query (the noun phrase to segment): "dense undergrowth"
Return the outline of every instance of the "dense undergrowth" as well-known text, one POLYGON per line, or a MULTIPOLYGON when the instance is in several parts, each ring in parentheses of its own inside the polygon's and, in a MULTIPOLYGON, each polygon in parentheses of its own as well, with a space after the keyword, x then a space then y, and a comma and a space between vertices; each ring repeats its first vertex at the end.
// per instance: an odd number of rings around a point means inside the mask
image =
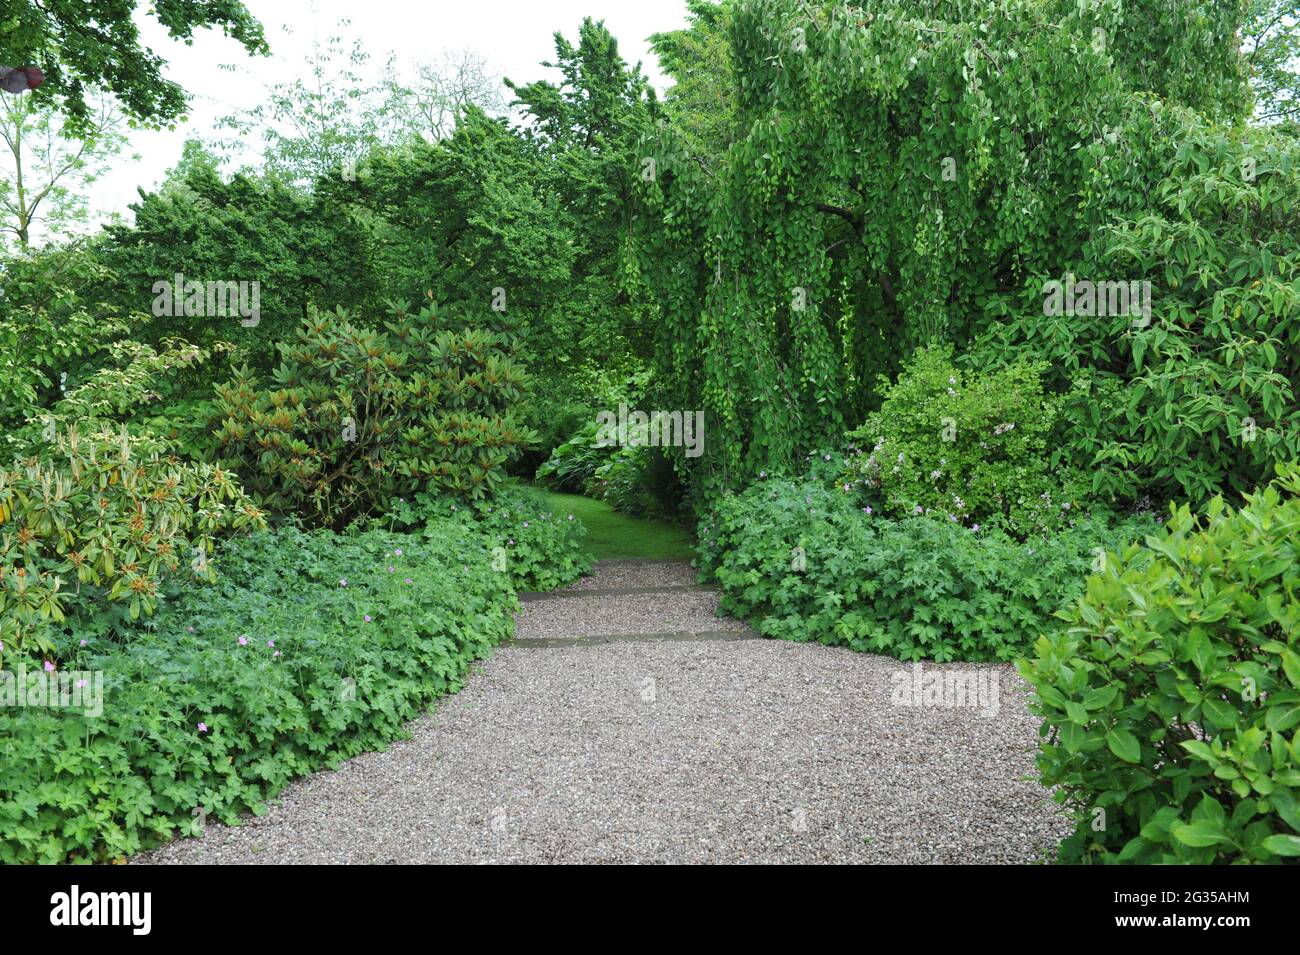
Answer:
POLYGON ((103 698, 93 716, 85 708, 33 706, 0 709, 0 862, 100 861, 122 857, 167 837, 191 832, 198 813, 233 824, 243 812, 258 812, 289 779, 401 738, 404 724, 436 699, 459 688, 470 664, 512 633, 515 585, 551 585, 575 578, 584 558, 568 549, 579 535, 567 530, 546 551, 546 570, 506 573, 492 558, 509 523, 434 518, 414 534, 375 529, 347 535, 282 528, 231 541, 216 556, 217 583, 181 590, 155 616, 125 632, 125 643, 98 636, 64 654, 58 669, 72 679, 102 679, 103 698))

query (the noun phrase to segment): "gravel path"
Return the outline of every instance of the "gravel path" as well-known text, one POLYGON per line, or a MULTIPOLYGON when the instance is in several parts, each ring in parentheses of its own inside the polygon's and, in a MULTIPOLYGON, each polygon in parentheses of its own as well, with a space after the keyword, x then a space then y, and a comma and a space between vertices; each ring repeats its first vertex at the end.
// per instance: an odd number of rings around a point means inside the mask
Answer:
MULTIPOLYGON (((717 604, 676 588, 648 610, 638 595, 581 596, 581 591, 647 585, 626 567, 597 569, 596 579, 561 597, 527 604, 519 619, 520 636, 477 667, 463 690, 411 725, 412 738, 289 785, 268 814, 235 829, 210 824, 204 838, 179 841, 136 859, 144 863, 699 862, 802 862, 979 863, 1036 861, 1069 829, 1040 785, 1029 780, 1037 723, 1023 706, 1023 685, 1008 666, 937 665, 923 669, 977 674, 985 691, 997 679, 997 708, 894 705, 896 674, 912 670, 894 660, 833 648, 751 639, 710 642, 616 640, 561 647, 530 644, 536 638, 637 633, 633 625, 709 634, 737 626, 713 616, 717 604)), ((689 567, 654 568, 660 586, 689 585, 689 567)))

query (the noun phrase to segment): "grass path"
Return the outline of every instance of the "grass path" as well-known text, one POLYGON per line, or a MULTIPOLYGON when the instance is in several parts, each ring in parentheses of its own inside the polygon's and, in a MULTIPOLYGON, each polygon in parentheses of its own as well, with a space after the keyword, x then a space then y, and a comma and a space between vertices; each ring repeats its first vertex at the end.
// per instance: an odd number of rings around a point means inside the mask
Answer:
POLYGON ((694 555, 690 534, 685 528, 660 522, 629 517, 616 511, 606 503, 579 495, 547 491, 543 492, 553 511, 560 515, 573 514, 584 523, 588 530, 587 547, 598 560, 644 559, 690 561, 694 555))

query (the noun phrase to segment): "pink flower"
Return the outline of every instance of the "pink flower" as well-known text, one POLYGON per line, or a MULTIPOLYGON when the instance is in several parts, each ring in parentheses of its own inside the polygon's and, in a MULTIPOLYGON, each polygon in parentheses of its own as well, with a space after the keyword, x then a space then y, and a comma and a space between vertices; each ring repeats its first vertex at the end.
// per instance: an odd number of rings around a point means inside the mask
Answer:
POLYGON ((80 647, 84 647, 88 645, 88 640, 82 638, 79 642, 80 647))
POLYGON ((370 623, 372 620, 371 616, 367 614, 368 615, 364 615, 364 622, 370 623))
POLYGON ((408 577, 404 579, 404 583, 409 585, 413 584, 413 580, 408 577))
POLYGON ((200 733, 208 733, 208 727, 205 722, 200 722, 197 724, 197 728, 200 733))
POLYGON ((340 579, 339 582, 339 586, 344 587, 348 586, 347 585, 347 580, 345 579, 340 579))
POLYGON ((80 679, 75 683, 76 688, 83 688, 87 685, 87 681, 84 679, 80 679))
POLYGON ((47 660, 44 663, 44 668, 45 672, 54 672, 56 668, 54 664, 51 661, 47 660))
POLYGON ((267 643, 267 647, 270 648, 274 648, 275 644, 274 640, 268 640, 267 643))
POLYGON ((238 639, 238 644, 241 646, 246 646, 248 643, 248 638, 241 635, 238 639))
POLYGON ((395 567, 391 565, 387 568, 387 572, 391 574, 395 572, 395 567))
POLYGON ((400 557, 402 556, 403 552, 400 548, 396 548, 394 552, 395 556, 400 557))
POLYGON ((273 657, 280 657, 281 655, 280 651, 276 650, 273 654, 273 657))

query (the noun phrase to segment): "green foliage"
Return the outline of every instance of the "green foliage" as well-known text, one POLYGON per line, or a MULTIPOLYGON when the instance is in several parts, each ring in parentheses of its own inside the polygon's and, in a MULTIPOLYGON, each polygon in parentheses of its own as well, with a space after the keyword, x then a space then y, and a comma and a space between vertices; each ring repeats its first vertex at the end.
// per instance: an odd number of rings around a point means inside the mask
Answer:
POLYGON ((1092 172, 1080 218, 1092 231, 1075 279, 1150 282, 1150 314, 1044 315, 1043 284, 1061 273, 1041 274, 1019 294, 989 304, 993 324, 971 357, 986 364, 999 364, 1024 354, 1045 362, 1054 373, 1053 388, 1071 390, 1053 460, 1075 462, 1091 475, 1093 495, 1118 499, 1141 492, 1202 505, 1219 492, 1238 496, 1269 479, 1276 464, 1300 456, 1300 306, 1296 283, 1300 270, 1300 144, 1267 130, 1227 131, 1158 101, 1139 101, 1117 118, 1112 144, 1092 172))
POLYGON ((104 421, 89 420, 86 429, 51 417, 47 443, 40 453, 0 471, 0 641, 4 655, 53 656, 62 633, 102 630, 104 621, 153 614, 165 579, 177 574, 210 579, 213 571, 207 560, 219 532, 263 526, 262 514, 246 499, 230 474, 210 464, 191 464, 164 454, 152 439, 114 430, 104 421))
POLYGON ((660 449, 647 446, 606 446, 598 443, 600 429, 596 421, 590 421, 575 432, 569 440, 555 448, 550 457, 537 470, 536 479, 557 490, 578 493, 609 503, 616 510, 634 516, 671 517, 678 511, 683 491, 672 462, 660 449))
POLYGON ((551 455, 537 470, 536 476, 539 481, 557 490, 581 494, 595 478, 597 470, 609 461, 614 450, 598 444, 599 426, 594 419, 582 425, 569 438, 554 449, 551 455))
MULTIPOLYGON (((398 297, 417 301, 431 291, 438 299, 478 310, 494 305, 521 319, 532 358, 548 366, 572 354, 574 329, 550 324, 551 313, 568 295, 574 261, 575 233, 557 208, 548 173, 540 168, 536 152, 503 123, 471 107, 461 118, 452 137, 432 144, 420 139, 399 147, 376 151, 358 169, 356 183, 323 182, 321 191, 339 204, 350 203, 358 209, 357 217, 373 222, 375 268, 398 297)), ((566 310, 566 321, 578 316, 566 310)))
POLYGON ((720 499, 699 527, 701 567, 723 588, 722 609, 753 624, 762 634, 802 642, 816 642, 913 660, 1011 661, 1025 652, 1040 633, 1056 628, 1051 614, 1082 591, 1082 576, 1094 559, 1094 550, 1133 538, 1152 526, 1142 518, 1112 524, 1100 516, 1081 516, 1075 525, 1020 543, 997 532, 976 531, 920 516, 892 522, 853 504, 848 495, 815 482, 769 480, 720 499))
MULTIPOLYGON (((527 424, 539 433, 538 443, 518 462, 518 473, 531 479, 552 454, 593 421, 599 410, 617 408, 620 401, 641 402, 649 381, 649 373, 642 363, 627 355, 590 355, 574 365, 537 369, 521 410, 527 424)), ((581 483, 569 482, 572 490, 580 490, 581 483)))
POLYGON ((76 387, 83 368, 101 356, 108 343, 128 333, 129 323, 109 313, 101 304, 88 298, 94 285, 107 280, 110 274, 85 245, 77 243, 30 252, 0 260, 0 427, 13 428, 26 418, 53 404, 63 392, 76 387))
POLYGON ((21 248, 28 248, 34 237, 34 226, 39 237, 63 235, 89 220, 89 196, 95 183, 113 166, 114 158, 126 143, 123 118, 108 100, 102 98, 93 115, 76 125, 48 109, 42 109, 38 100, 27 95, 0 97, 0 139, 8 153, 5 164, 15 170, 14 176, 0 178, 0 235, 11 233, 21 248))
POLYGON ((1163 531, 1106 558, 1103 570, 1088 579, 1086 594, 1062 616, 1068 626, 1037 639, 1034 657, 1019 666, 1036 691, 1035 709, 1044 717, 1039 763, 1042 779, 1077 816, 1076 832, 1061 847, 1063 861, 1153 863, 1275 862, 1300 857, 1300 606, 1295 597, 1300 584, 1300 469, 1284 466, 1278 483, 1254 494, 1236 511, 1215 497, 1201 518, 1178 506, 1163 531))
POLYGON ((556 32, 554 61, 543 64, 561 73, 558 82, 538 81, 524 85, 505 80, 527 122, 516 131, 535 152, 537 175, 545 181, 572 238, 572 266, 562 308, 555 311, 552 333, 557 341, 573 343, 572 354, 606 354, 623 349, 642 354, 650 347, 645 323, 653 312, 629 241, 635 212, 632 196, 647 154, 638 145, 661 114, 652 88, 638 66, 629 67, 619 53, 618 43, 602 22, 585 17, 575 43, 556 32))
POLYGON ((316 315, 301 323, 295 343, 280 345, 282 360, 270 388, 262 387, 246 368, 218 389, 221 424, 215 435, 223 458, 240 471, 248 487, 273 511, 337 529, 383 508, 395 497, 412 497, 418 492, 444 493, 476 501, 488 498, 505 475, 504 464, 532 436, 516 424, 512 406, 522 397, 526 375, 512 357, 508 335, 470 326, 432 304, 415 313, 400 307, 383 332, 356 327, 345 311, 316 315))
POLYGON ((241 347, 241 359, 257 369, 273 364, 276 343, 290 338, 311 307, 372 307, 378 298, 367 234, 354 223, 347 209, 325 196, 305 196, 277 180, 239 175, 224 180, 210 159, 190 145, 181 165, 158 191, 145 194, 133 206, 133 223, 107 226, 101 254, 112 275, 111 295, 122 311, 156 314, 146 341, 175 336, 206 347, 225 340, 241 347), (184 282, 258 282, 258 324, 245 326, 238 316, 191 315, 174 306, 168 314, 156 283, 173 283, 178 273, 184 282))
POLYGON ((690 465, 694 482, 711 491, 742 487, 760 471, 788 471, 809 449, 830 445, 877 404, 872 384, 920 345, 939 338, 960 348, 995 321, 989 306, 1041 274, 1060 274, 1076 262, 1099 224, 1078 214, 1100 161, 1124 156, 1099 118, 1121 117, 1143 90, 1219 117, 1239 118, 1249 104, 1236 36, 1244 5, 1155 2, 1117 3, 886 0, 865 7, 840 0, 743 0, 730 9, 730 60, 734 68, 737 139, 720 160, 702 151, 697 136, 672 128, 656 129, 642 144, 656 174, 638 181, 637 246, 641 279, 652 289, 660 317, 654 350, 657 377, 681 405, 706 411, 710 450, 690 465))
POLYGON ((693 154, 719 160, 737 137, 734 72, 728 39, 735 0, 686 0, 688 25, 685 29, 653 34, 649 42, 659 62, 660 70, 675 81, 665 97, 665 111, 693 154))
POLYGON ((497 572, 507 574, 515 591, 545 591, 571 583, 591 569, 593 561, 583 546, 587 528, 571 513, 557 514, 540 491, 508 483, 489 499, 466 506, 462 501, 425 493, 418 494, 413 501, 400 500, 389 509, 386 519, 394 526, 416 530, 423 524, 425 536, 436 535, 448 521, 457 523, 476 533, 483 541, 485 557, 497 572))
POLYGON ((932 347, 919 351, 893 384, 881 382, 882 405, 850 439, 864 447, 850 456, 841 484, 848 489, 860 486, 878 514, 894 518, 924 512, 966 526, 999 526, 1019 538, 1063 525, 1077 501, 1062 491, 1062 483, 1048 466, 1048 448, 1060 401, 1043 393, 1039 367, 1022 361, 990 374, 964 373, 951 362, 951 349, 932 347))
POLYGON ((1242 47, 1255 95, 1255 117, 1263 121, 1295 121, 1300 118, 1300 102, 1296 96, 1300 81, 1297 71, 1297 63, 1300 56, 1300 31, 1296 30, 1296 5, 1294 0, 1248 0, 1246 20, 1242 27, 1242 47))
POLYGON ((469 664, 511 633, 515 602, 506 575, 491 570, 481 539, 459 526, 445 524, 420 537, 374 531, 348 537, 283 529, 235 541, 219 551, 220 583, 186 590, 123 647, 95 641, 66 655, 63 668, 103 672, 103 709, 97 716, 66 708, 0 707, 0 862, 103 861, 123 857, 175 834, 193 833, 196 809, 228 824, 247 811, 259 814, 289 780, 405 736, 403 725, 434 700, 461 687, 469 664))
MULTIPOLYGON (((40 98, 59 101, 62 110, 75 122, 87 120, 86 88, 104 88, 118 97, 132 117, 142 122, 159 124, 177 120, 186 108, 186 92, 176 83, 163 77, 164 60, 141 43, 133 0, 9 0, 0 19, 0 64, 37 64, 46 74, 46 82, 35 92, 40 98)), ((218 28, 253 54, 269 53, 260 25, 240 0, 156 0, 147 10, 172 39, 190 42, 197 29, 218 28)))
POLYGON ((354 165, 383 141, 381 84, 368 78, 380 71, 369 65, 370 57, 358 40, 347 47, 342 36, 334 33, 323 41, 314 37, 301 75, 288 81, 268 85, 264 101, 218 120, 218 127, 230 130, 233 135, 219 145, 236 151, 247 140, 262 140, 261 168, 273 178, 305 188, 319 177, 340 176, 348 164, 354 165))
POLYGON ((582 494, 604 501, 626 515, 674 519, 682 508, 684 489, 673 463, 663 449, 647 446, 623 446, 600 443, 601 430, 595 416, 599 410, 612 411, 624 403, 630 408, 643 408, 652 402, 653 385, 650 372, 644 369, 618 379, 617 369, 608 369, 593 383, 587 375, 568 379, 592 397, 581 410, 580 425, 558 444, 536 470, 535 477, 545 485, 559 491, 582 494))

